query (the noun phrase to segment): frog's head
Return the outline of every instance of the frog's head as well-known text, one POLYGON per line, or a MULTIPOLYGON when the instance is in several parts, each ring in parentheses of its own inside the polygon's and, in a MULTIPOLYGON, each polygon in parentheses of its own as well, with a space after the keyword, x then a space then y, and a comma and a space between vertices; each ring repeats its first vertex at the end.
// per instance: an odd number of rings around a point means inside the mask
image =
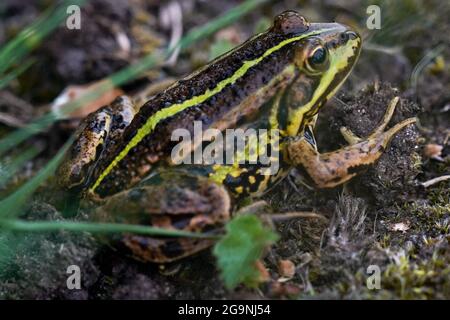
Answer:
POLYGON ((315 116, 328 99, 332 97, 350 73, 359 55, 361 47, 361 39, 359 35, 348 27, 338 23, 310 23, 295 11, 286 11, 275 18, 273 29, 286 35, 288 41, 292 41, 291 47, 294 53, 294 63, 299 70, 298 81, 299 86, 294 85, 292 89, 295 90, 296 103, 288 106, 287 135, 295 135, 303 128, 305 124, 313 120, 315 116))

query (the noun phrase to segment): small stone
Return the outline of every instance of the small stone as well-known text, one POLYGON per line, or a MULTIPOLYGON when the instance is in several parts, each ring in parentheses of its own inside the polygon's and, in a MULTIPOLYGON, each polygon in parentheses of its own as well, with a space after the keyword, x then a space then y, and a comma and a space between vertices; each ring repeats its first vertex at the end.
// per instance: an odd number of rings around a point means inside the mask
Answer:
POLYGON ((278 264, 278 270, 280 275, 287 278, 292 278, 295 274, 295 264, 291 261, 286 259, 284 260, 280 260, 278 264))
POLYGON ((399 222, 401 223, 397 223, 392 226, 391 229, 393 231, 403 232, 403 233, 410 229, 410 226, 408 222, 399 222))
POLYGON ((441 158, 441 153, 443 149, 443 147, 442 145, 430 143, 430 144, 425 145, 423 152, 425 157, 432 159, 438 160, 439 161, 443 161, 442 156, 441 158))

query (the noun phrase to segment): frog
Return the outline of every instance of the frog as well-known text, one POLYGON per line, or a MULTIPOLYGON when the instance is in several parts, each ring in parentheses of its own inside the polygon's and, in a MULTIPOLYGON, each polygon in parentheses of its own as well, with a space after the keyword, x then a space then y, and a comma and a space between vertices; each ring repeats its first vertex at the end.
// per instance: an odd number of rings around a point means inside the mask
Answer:
MULTIPOLYGON (((85 203, 91 203, 93 220, 144 225, 166 229, 216 235, 221 233, 225 224, 232 218, 241 199, 258 198, 284 179, 294 167, 316 188, 333 188, 343 184, 377 162, 399 131, 415 122, 415 118, 406 119, 386 130, 399 99, 395 98, 390 102, 383 118, 373 132, 365 138, 359 137, 346 128, 340 130, 348 145, 326 153, 319 153, 314 134, 314 130, 319 111, 336 93, 350 74, 360 54, 362 41, 358 33, 347 26, 336 22, 317 23, 309 21, 297 11, 289 10, 276 16, 272 24, 267 30, 252 37, 245 42, 141 103, 135 103, 131 97, 121 95, 112 103, 90 114, 81 124, 76 133, 76 138, 57 172, 58 187, 74 194, 85 203), (193 133, 195 122, 200 122, 204 128, 212 128, 220 132, 230 129, 247 128, 264 128, 278 132, 277 138, 265 140, 265 147, 277 152, 279 167, 269 175, 262 164, 236 162, 224 164, 185 165, 175 164, 171 155, 177 142, 170 138, 175 129, 183 129, 193 133)), ((129 233, 120 235, 118 241, 136 260, 155 263, 169 263, 194 254, 212 246, 216 238, 160 237, 129 233)))

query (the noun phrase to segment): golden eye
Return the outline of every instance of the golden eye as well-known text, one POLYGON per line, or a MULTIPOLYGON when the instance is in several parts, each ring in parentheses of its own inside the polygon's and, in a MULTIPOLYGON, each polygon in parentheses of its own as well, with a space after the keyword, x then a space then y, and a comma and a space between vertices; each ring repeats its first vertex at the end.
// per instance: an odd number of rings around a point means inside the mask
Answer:
POLYGON ((326 47, 320 45, 320 46, 315 47, 311 52, 306 60, 305 64, 306 70, 312 74, 319 74, 323 72, 328 68, 329 64, 329 57, 328 51, 326 47))

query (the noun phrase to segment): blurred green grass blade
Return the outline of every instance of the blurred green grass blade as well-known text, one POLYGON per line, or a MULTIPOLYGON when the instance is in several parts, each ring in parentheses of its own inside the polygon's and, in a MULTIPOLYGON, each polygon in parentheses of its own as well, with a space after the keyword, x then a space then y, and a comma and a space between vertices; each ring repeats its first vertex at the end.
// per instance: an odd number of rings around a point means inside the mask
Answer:
POLYGON ((230 40, 226 39, 221 39, 216 41, 211 45, 209 53, 209 60, 212 60, 229 51, 234 47, 234 45, 230 40))
POLYGON ((0 79, 0 90, 4 88, 6 86, 13 80, 29 68, 35 61, 32 59, 28 59, 28 60, 19 66, 2 77, 0 79))
POLYGON ((27 162, 35 157, 43 148, 32 147, 22 152, 17 156, 7 161, 3 165, 0 161, 0 188, 2 188, 17 171, 27 162))
POLYGON ((185 49, 193 43, 220 30, 234 22, 238 19, 247 14, 253 10, 257 7, 268 1, 269 0, 247 0, 241 4, 229 10, 224 14, 215 19, 200 27, 195 28, 182 38, 179 43, 172 48, 174 50, 178 48, 185 49))
POLYGON ((2 219, 0 222, 0 227, 13 231, 34 232, 54 232, 63 230, 67 231, 82 232, 99 233, 103 234, 108 233, 124 233, 143 234, 155 236, 179 237, 202 238, 216 238, 219 236, 202 233, 198 233, 176 230, 172 230, 142 225, 138 225, 114 223, 77 222, 67 221, 25 221, 17 219, 2 219))
POLYGON ((20 63, 24 56, 37 47, 46 36, 47 36, 67 18, 66 10, 69 5, 77 5, 81 6, 86 0, 65 0, 58 7, 53 6, 49 8, 33 23, 20 32, 17 36, 0 49, 0 61, 2 62, 0 65, 0 74, 2 74, 16 63, 20 63))
POLYGON ((0 218, 11 217, 18 215, 20 210, 24 204, 27 200, 39 186, 42 182, 46 180, 50 175, 52 175, 62 160, 65 153, 72 143, 75 137, 71 137, 64 145, 54 157, 47 163, 45 167, 38 172, 34 177, 27 182, 15 192, 0 202, 0 218))
MULTIPOLYGON (((70 102, 62 109, 62 113, 67 114, 78 108, 84 104, 98 97, 115 86, 119 86, 134 79, 140 75, 145 71, 159 64, 162 64, 177 48, 184 49, 201 39, 208 37, 217 31, 232 23, 255 8, 268 0, 248 0, 231 9, 223 15, 208 23, 200 27, 195 28, 182 38, 178 44, 171 48, 166 49, 163 53, 153 53, 143 58, 138 62, 115 73, 106 79, 92 92, 86 94, 77 101, 70 102)), ((0 155, 15 146, 19 144, 31 136, 42 131, 59 118, 54 113, 48 113, 24 128, 16 130, 0 140, 0 155)))
MULTIPOLYGON (((35 134, 42 132, 42 130, 48 127, 58 119, 58 115, 52 112, 49 112, 26 126, 16 130, 0 140, 0 156, 13 147, 19 144, 35 134)), ((112 89, 113 87, 112 83, 104 80, 96 89, 85 94, 80 98, 65 105, 63 110, 59 111, 63 114, 66 114, 70 113, 78 108, 82 105, 99 97, 105 92, 112 89)))
POLYGON ((443 44, 441 44, 436 47, 428 51, 425 55, 416 65, 413 70, 411 74, 410 81, 410 86, 417 92, 418 81, 420 76, 426 67, 428 65, 445 50, 446 46, 443 44))

